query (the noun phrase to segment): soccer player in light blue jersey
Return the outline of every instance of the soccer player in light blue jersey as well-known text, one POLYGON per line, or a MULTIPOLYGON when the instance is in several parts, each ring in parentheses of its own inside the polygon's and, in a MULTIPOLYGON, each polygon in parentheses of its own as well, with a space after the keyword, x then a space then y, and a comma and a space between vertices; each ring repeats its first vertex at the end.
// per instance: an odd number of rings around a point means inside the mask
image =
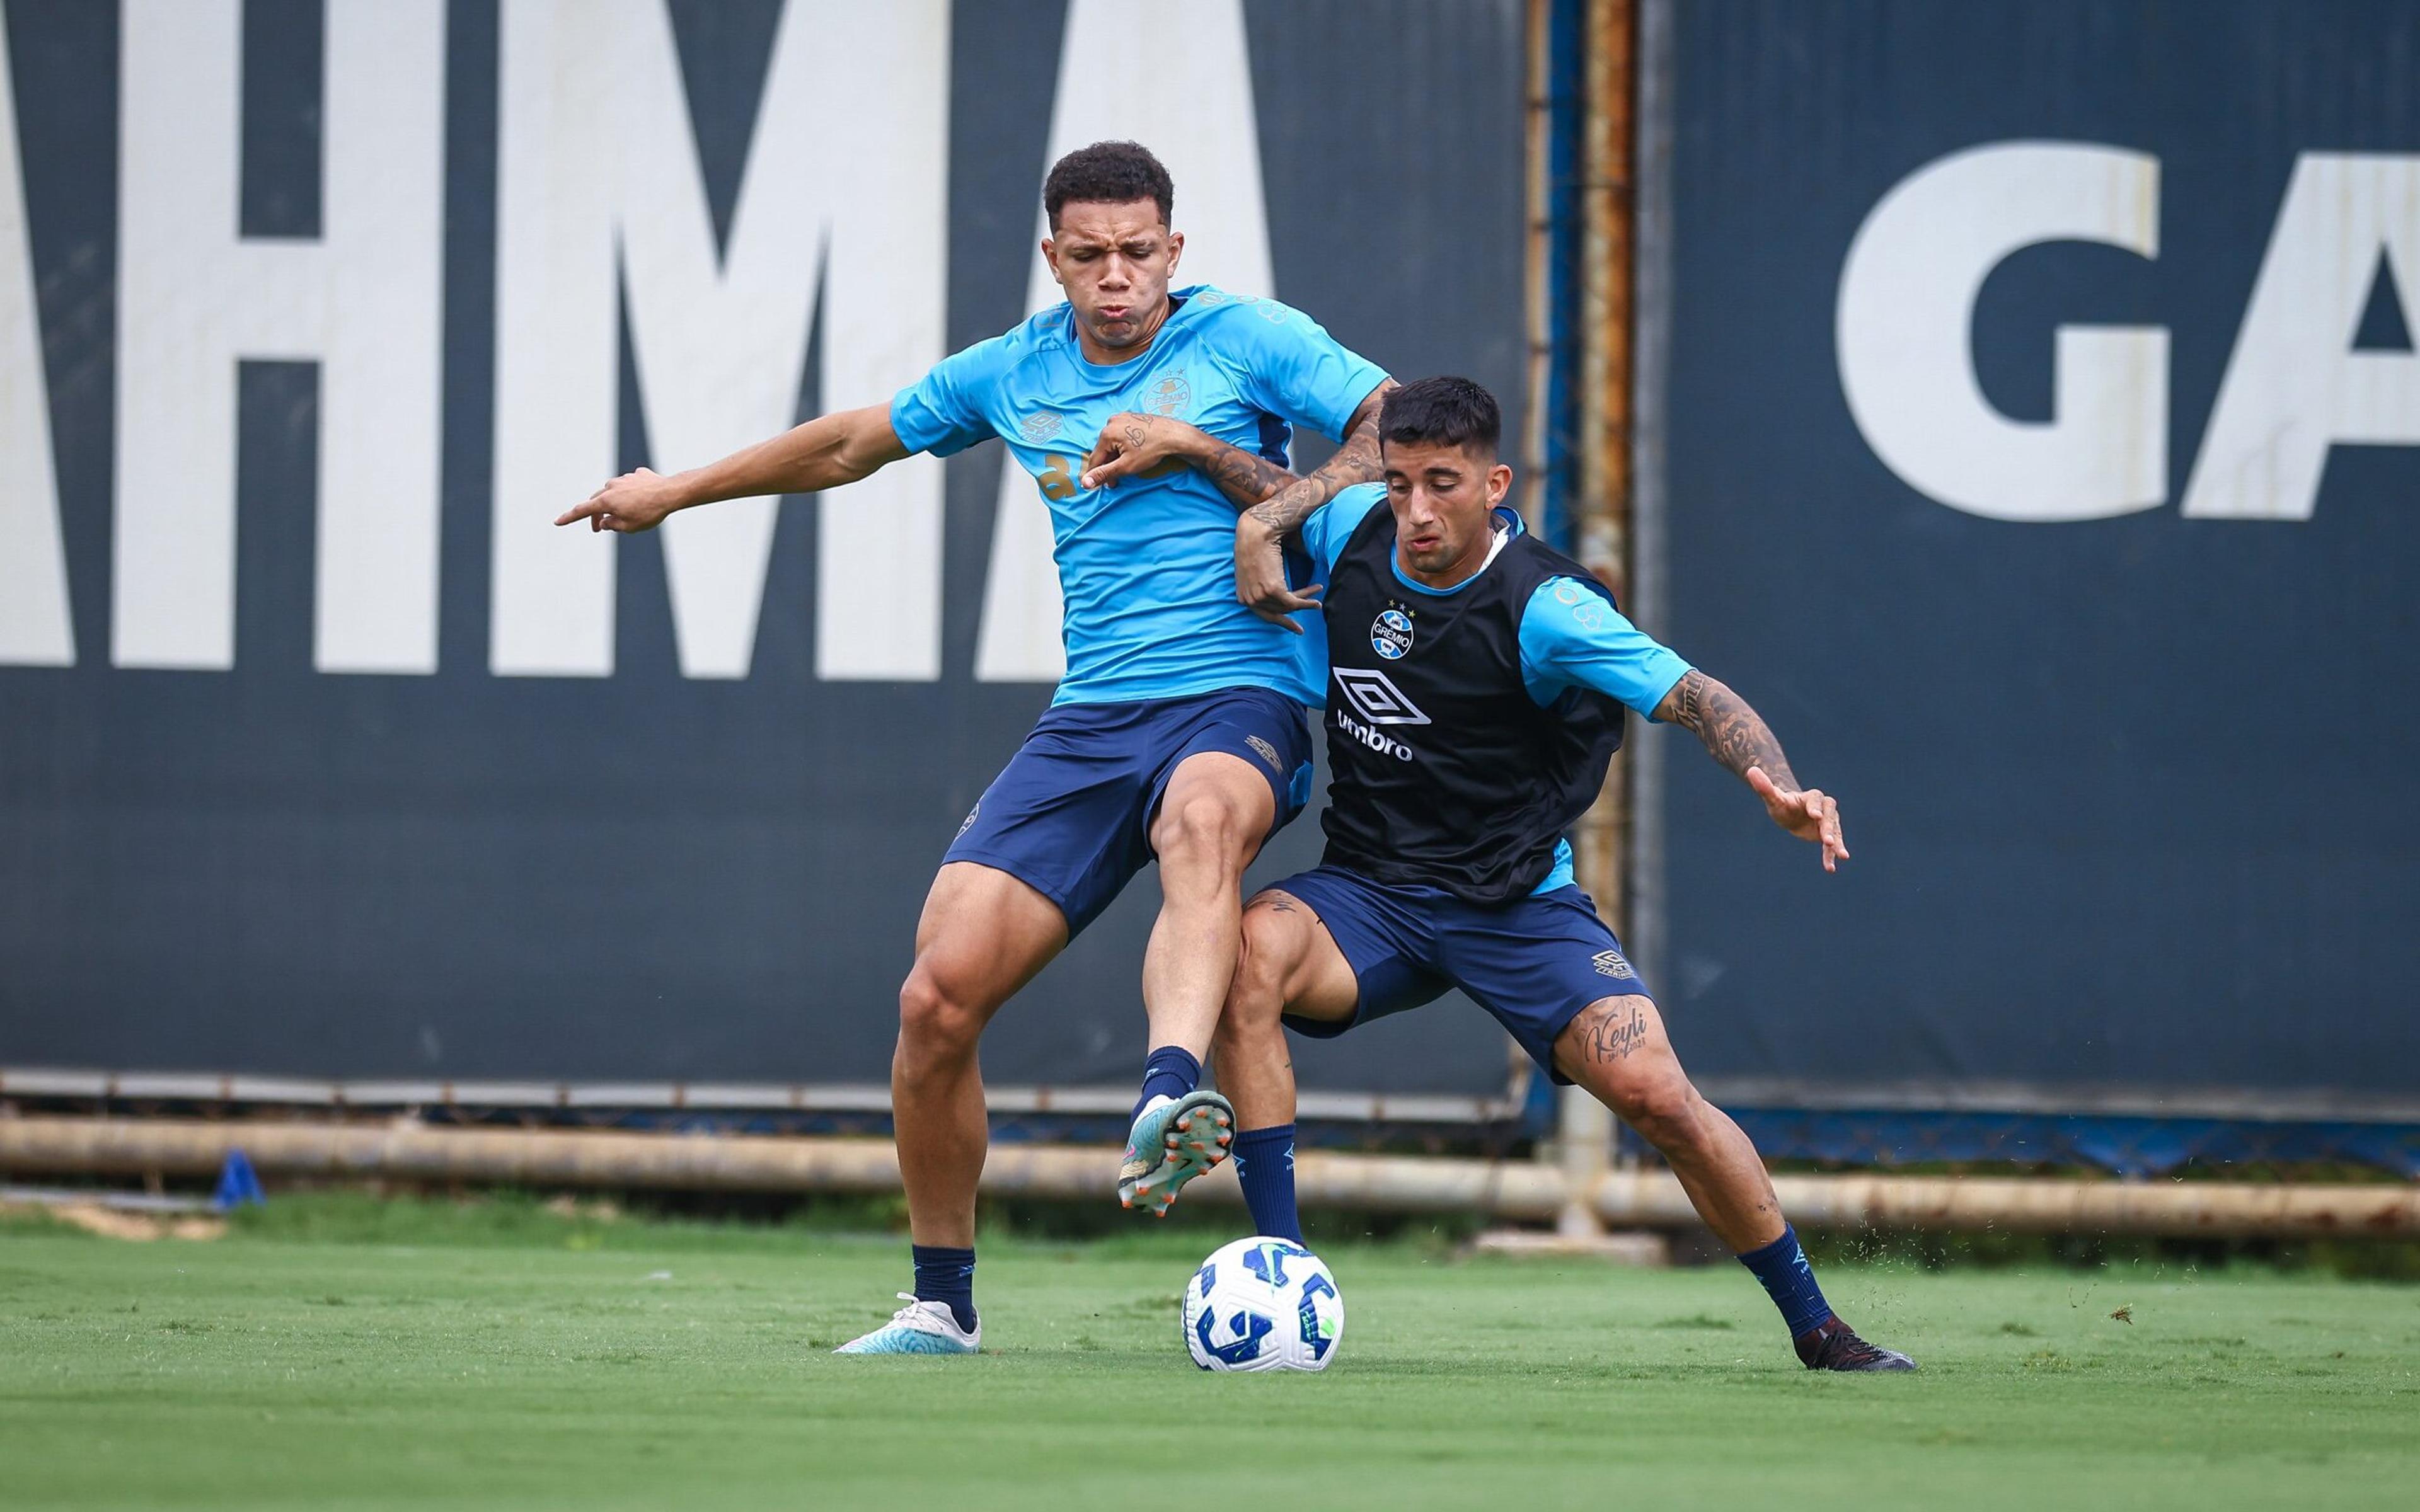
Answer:
POLYGON ((650 530, 675 510, 721 500, 834 488, 919 451, 945 456, 996 437, 1035 481, 1050 514, 1064 609, 1066 671, 1048 710, 960 827, 927 895, 902 997, 892 1089, 897 1147, 909 1206, 915 1288, 891 1323, 843 1348, 854 1353, 967 1353, 980 1346, 972 1292, 974 1203, 988 1136, 976 1045, 986 1022, 1156 857, 1165 898, 1146 952, 1142 991, 1152 1046, 1117 1190, 1122 1202, 1163 1213, 1181 1184, 1218 1164, 1232 1138, 1233 1108, 1199 1080, 1238 950, 1241 875, 1263 843, 1309 800, 1312 756, 1304 705, 1317 699, 1325 667, 1292 616, 1317 604, 1286 585, 1277 533, 1245 525, 1205 467, 1227 447, 1282 468, 1296 426, 1342 440, 1329 463, 1295 484, 1288 506, 1304 511, 1376 474, 1375 416, 1387 376, 1287 306, 1201 285, 1171 288, 1185 240, 1171 226, 1172 183, 1153 154, 1133 143, 1099 143, 1060 160, 1043 188, 1051 236, 1040 247, 1068 301, 944 361, 886 405, 826 415, 705 468, 662 477, 644 469, 614 479, 556 522, 622 532, 650 530))

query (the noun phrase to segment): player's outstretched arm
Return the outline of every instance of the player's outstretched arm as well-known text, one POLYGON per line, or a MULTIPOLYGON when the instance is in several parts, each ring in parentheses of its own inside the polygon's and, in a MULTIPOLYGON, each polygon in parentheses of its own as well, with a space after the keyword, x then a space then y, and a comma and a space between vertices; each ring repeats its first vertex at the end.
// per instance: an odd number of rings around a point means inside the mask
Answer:
POLYGON ((1300 479, 1283 467, 1211 436, 1187 424, 1163 416, 1125 412, 1111 417, 1085 462, 1080 483, 1085 489, 1107 487, 1128 476, 1155 476, 1171 464, 1192 467, 1209 478, 1240 510, 1262 503, 1300 479))
POLYGON ((1300 634, 1301 627, 1290 616, 1292 612, 1318 609, 1314 584, 1298 594, 1288 586, 1282 554, 1283 539, 1300 527, 1305 519, 1344 488, 1378 480, 1382 474, 1378 417, 1383 398, 1396 384, 1388 378, 1379 383, 1357 409, 1339 450, 1321 467, 1245 513, 1237 527, 1235 553, 1238 599, 1263 618, 1300 634))
POLYGON ((1825 871, 1836 871, 1838 861, 1850 858, 1842 835, 1838 802, 1819 790, 1800 788, 1776 738, 1756 710, 1726 685, 1693 669, 1658 703, 1654 717, 1694 732, 1718 762, 1743 778, 1764 803, 1773 821, 1798 838, 1821 844, 1825 871))
POLYGON ((859 480, 908 455, 892 427, 888 406, 877 405, 816 417, 775 437, 701 468, 665 476, 644 468, 610 480, 586 501, 556 518, 558 527, 587 519, 593 531, 633 532, 653 529, 675 510, 735 498, 819 491, 859 480))

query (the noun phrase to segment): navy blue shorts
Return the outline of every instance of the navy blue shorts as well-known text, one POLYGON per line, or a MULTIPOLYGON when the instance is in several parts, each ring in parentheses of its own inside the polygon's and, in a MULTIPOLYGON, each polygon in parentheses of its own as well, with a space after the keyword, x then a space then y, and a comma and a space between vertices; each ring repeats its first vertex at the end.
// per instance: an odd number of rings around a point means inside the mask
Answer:
POLYGON ((1386 886, 1342 868, 1326 865, 1270 885, 1306 905, 1326 927, 1357 976, 1359 996, 1353 1018, 1340 1023, 1287 1018, 1286 1026, 1310 1038, 1334 1038, 1359 1025, 1429 1002, 1458 987, 1491 1013, 1556 1083, 1570 1084, 1553 1066, 1554 1042, 1590 1003, 1611 996, 1650 995, 1587 893, 1575 885, 1491 906, 1466 903, 1438 888, 1386 886))
POLYGON ((1044 716, 964 822, 943 862, 976 862, 1008 872, 1044 894, 1064 914, 1071 938, 1094 919, 1152 856, 1148 832, 1167 785, 1179 763, 1201 752, 1227 752, 1249 762, 1268 779, 1277 805, 1271 835, 1296 816, 1311 797, 1313 761, 1305 709, 1292 699, 1262 687, 1239 687, 1184 698, 1053 706, 1044 716))

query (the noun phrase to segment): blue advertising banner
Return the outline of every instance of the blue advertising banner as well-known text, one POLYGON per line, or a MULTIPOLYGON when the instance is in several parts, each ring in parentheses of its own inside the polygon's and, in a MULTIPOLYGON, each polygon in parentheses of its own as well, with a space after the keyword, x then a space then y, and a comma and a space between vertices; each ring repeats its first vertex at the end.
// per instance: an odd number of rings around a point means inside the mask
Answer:
MULTIPOLYGON (((1378 28, 1353 4, 765 0, 8 0, 0 7, 0 1064, 359 1075, 883 1082, 923 893, 957 824, 1044 706, 1060 668, 1058 592, 1042 501, 997 445, 906 463, 819 499, 718 504, 640 538, 553 530, 551 519, 622 468, 694 466, 826 409, 883 401, 941 357, 1053 302, 1039 263, 1041 175, 1058 152, 1100 137, 1139 137, 1171 164, 1188 278, 1285 300, 1393 372, 1465 371, 1518 399, 1521 6, 1424 3, 1378 28)), ((1158 889, 1146 876, 1004 1015, 985 1052, 995 1082, 1127 1081, 1144 1053, 1139 961, 1158 889)), ((1307 1086, 1490 1092, 1504 1085, 1502 1036, 1471 1012, 1421 1015, 1305 1057, 1307 1086)), ((1308 820, 1272 845, 1256 876, 1308 865, 1319 838, 1308 820)))
POLYGON ((1667 573, 1658 628, 1766 713, 1804 780, 1840 796, 1854 861, 1831 878, 1726 774, 1669 733, 1663 739, 1663 989, 1683 1050, 1699 1072, 1827 1084, 1995 1082, 2412 1092, 2420 1074, 2420 808, 2406 797, 2420 722, 2410 663, 2420 519, 2420 10, 2383 0, 1921 4, 1921 0, 1717 0, 1673 6, 1667 573))

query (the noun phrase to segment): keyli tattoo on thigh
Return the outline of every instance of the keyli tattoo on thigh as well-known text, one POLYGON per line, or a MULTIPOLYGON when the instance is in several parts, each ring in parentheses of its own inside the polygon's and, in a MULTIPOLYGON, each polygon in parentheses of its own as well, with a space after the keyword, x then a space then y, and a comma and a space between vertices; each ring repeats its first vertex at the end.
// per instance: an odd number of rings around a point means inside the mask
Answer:
POLYGON ((1602 1063, 1623 1059, 1643 1042, 1648 1032, 1641 1006, 1636 1000, 1625 1000, 1613 1007, 1594 1020, 1586 1032, 1583 1048, 1588 1058, 1602 1063))

